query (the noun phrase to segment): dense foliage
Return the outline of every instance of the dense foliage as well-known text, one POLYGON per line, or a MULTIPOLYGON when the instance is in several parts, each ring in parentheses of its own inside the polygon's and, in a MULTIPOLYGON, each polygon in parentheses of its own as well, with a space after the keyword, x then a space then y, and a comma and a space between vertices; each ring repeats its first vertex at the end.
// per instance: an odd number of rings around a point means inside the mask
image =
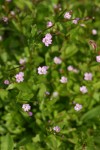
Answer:
POLYGON ((0 119, 0 135, 1 137, 0 142, 1 150, 80 150, 100 150, 100 74, 100 45, 99 41, 100 33, 100 5, 99 0, 76 0, 78 1, 72 0, 70 1, 62 0, 0 0, 0 119))

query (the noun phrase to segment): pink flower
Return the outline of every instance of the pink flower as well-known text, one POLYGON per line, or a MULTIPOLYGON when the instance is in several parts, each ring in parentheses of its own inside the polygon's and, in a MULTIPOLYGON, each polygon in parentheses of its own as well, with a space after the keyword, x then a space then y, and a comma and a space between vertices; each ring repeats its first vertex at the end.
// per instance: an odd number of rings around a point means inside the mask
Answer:
POLYGON ((92 73, 87 73, 87 71, 84 75, 84 80, 92 80, 92 73))
POLYGON ((67 11, 64 15, 65 20, 66 19, 70 19, 71 18, 71 14, 68 12, 67 11))
POLYGON ((23 104, 22 106, 23 110, 27 112, 28 111, 32 108, 31 107, 29 104, 23 104))
POLYGON ((46 38, 51 39, 52 37, 53 36, 49 33, 48 32, 45 36, 46 38))
POLYGON ((78 111, 82 109, 82 105, 78 104, 76 104, 74 108, 77 112, 78 111))
POLYGON ((61 83, 67 83, 67 81, 68 81, 66 77, 62 76, 60 80, 61 83))
POLYGON ((58 57, 54 57, 54 59, 53 59, 55 64, 61 64, 62 62, 62 60, 58 57))
POLYGON ((79 71, 79 70, 70 65, 70 66, 67 67, 67 70, 70 71, 75 72, 73 73, 78 73, 79 71))
POLYGON ((78 69, 74 68, 73 71, 74 73, 78 73, 80 71, 78 69))
POLYGON ((12 11, 9 13, 13 16, 15 16, 15 12, 13 11, 12 11))
POLYGON ((68 71, 73 71, 74 67, 73 69, 73 66, 69 65, 67 68, 68 71))
POLYGON ((34 114, 32 112, 28 112, 29 116, 32 116, 34 114))
POLYGON ((48 67, 46 66, 42 66, 44 67, 38 67, 38 74, 45 74, 43 75, 47 74, 47 71, 48 67))
POLYGON ((19 82, 23 82, 24 78, 22 77, 24 77, 24 73, 23 72, 19 72, 19 73, 15 75, 16 81, 16 82, 21 83, 19 82))
POLYGON ((45 93, 46 95, 50 95, 50 92, 46 91, 45 93))
POLYGON ((8 21, 8 17, 4 17, 2 18, 5 23, 9 22, 8 21))
POLYGON ((54 128, 53 126, 53 130, 56 132, 60 132, 60 127, 59 126, 55 126, 54 128))
POLYGON ((48 47, 51 43, 52 45, 52 35, 49 33, 47 33, 43 39, 42 40, 42 41, 45 45, 46 46, 48 47))
POLYGON ((5 85, 9 85, 10 84, 9 80, 5 80, 4 83, 5 85))
POLYGON ((25 64, 26 62, 26 58, 22 58, 24 59, 20 59, 19 62, 21 65, 25 64))
POLYGON ((96 35, 97 34, 97 30, 95 29, 93 29, 92 32, 93 35, 96 35))
POLYGON ((48 29, 50 26, 51 28, 53 24, 50 20, 48 23, 47 21, 47 25, 48 29))
POLYGON ((78 22, 77 18, 76 20, 75 18, 72 22, 73 24, 77 24, 78 22))
POLYGON ((96 56, 96 61, 99 62, 100 62, 100 55, 98 56, 96 56))
POLYGON ((72 21, 73 24, 77 24, 79 20, 79 18, 77 18, 72 21))
POLYGON ((81 86, 80 89, 80 91, 84 94, 88 92, 87 88, 85 87, 87 86, 81 86))

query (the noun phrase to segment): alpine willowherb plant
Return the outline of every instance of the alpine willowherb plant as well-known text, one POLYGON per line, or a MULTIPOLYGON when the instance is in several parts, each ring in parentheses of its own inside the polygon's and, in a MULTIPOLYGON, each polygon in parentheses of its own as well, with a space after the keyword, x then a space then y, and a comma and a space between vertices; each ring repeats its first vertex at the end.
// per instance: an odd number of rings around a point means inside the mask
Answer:
POLYGON ((1 141, 0 146, 1 150, 37 150, 83 150, 87 149, 92 150, 99 150, 100 148, 99 136, 100 124, 100 68, 100 43, 99 39, 100 33, 100 6, 99 1, 92 1, 92 2, 84 0, 84 6, 82 1, 61 1, 53 0, 49 1, 33 0, 1 0, 0 4, 0 69, 0 131, 1 141))

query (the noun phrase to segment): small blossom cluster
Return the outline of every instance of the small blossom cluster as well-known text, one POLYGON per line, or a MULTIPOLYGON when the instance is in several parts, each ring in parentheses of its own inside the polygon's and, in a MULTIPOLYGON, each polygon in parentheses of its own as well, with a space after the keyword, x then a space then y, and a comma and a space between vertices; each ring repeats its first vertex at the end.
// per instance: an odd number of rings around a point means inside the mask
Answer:
POLYGON ((29 116, 32 116, 33 114, 30 110, 28 113, 29 116))
MULTIPOLYGON (((92 80, 92 73, 87 73, 87 71, 84 75, 84 80, 92 80)), ((85 86, 81 86, 80 88, 80 92, 82 92, 84 94, 88 92, 87 87, 85 86)), ((74 107, 75 110, 78 111, 82 109, 82 105, 77 103, 74 107)))
POLYGON ((10 83, 9 80, 4 80, 4 84, 7 85, 11 84, 10 83))
POLYGON ((54 24, 50 21, 48 21, 47 24, 47 28, 54 26, 52 25, 54 24))
POLYGON ((49 93, 51 92, 47 91, 45 93, 47 96, 51 94, 49 93))
POLYGON ((88 92, 87 88, 85 87, 87 86, 81 86, 80 89, 80 91, 84 94, 88 92))
POLYGON ((46 45, 45 46, 49 47, 48 46, 52 44, 52 35, 49 33, 47 33, 43 39, 42 38, 42 42, 46 45))
POLYGON ((92 32, 93 35, 97 35, 97 30, 95 29, 93 29, 92 32))
POLYGON ((92 73, 87 73, 87 71, 84 75, 84 80, 92 80, 92 73))
POLYGON ((67 83, 68 81, 68 79, 64 76, 62 76, 60 80, 61 83, 67 83))
POLYGON ((71 17, 71 16, 70 12, 66 12, 64 15, 65 20, 66 19, 70 19, 71 17))
POLYGON ((26 112, 30 110, 31 108, 32 107, 28 104, 23 104, 22 107, 22 109, 26 112))
POLYGON ((23 103, 22 108, 25 112, 28 112, 28 115, 31 116, 34 114, 30 111, 29 111, 31 108, 32 107, 28 104, 24 104, 23 103))
POLYGON ((99 62, 100 62, 100 55, 96 56, 96 61, 99 62))
POLYGON ((58 133, 59 131, 60 133, 60 127, 59 126, 55 126, 54 128, 53 126, 53 130, 58 133))
POLYGON ((19 82, 17 83, 23 82, 24 78, 24 73, 23 72, 19 72, 19 73, 15 75, 16 81, 17 82, 19 82))
POLYGON ((79 18, 77 18, 73 20, 72 23, 74 24, 78 24, 79 18))
POLYGON ((8 23, 8 17, 3 17, 2 20, 6 23, 8 23))
POLYGON ((80 71, 78 70, 72 66, 70 64, 67 68, 68 71, 71 71, 77 73, 80 71))
POLYGON ((43 75, 47 74, 47 69, 50 67, 46 66, 42 66, 44 67, 38 67, 38 74, 41 74, 39 75, 43 74, 45 74, 43 75))
POLYGON ((21 58, 19 61, 19 64, 24 65, 26 62, 26 58, 21 59, 23 58, 21 58))
POLYGON ((62 10, 61 5, 62 4, 55 4, 53 5, 55 12, 57 12, 62 10))
POLYGON ((55 64, 61 64, 62 62, 62 60, 58 57, 54 57, 54 59, 53 59, 55 64))
POLYGON ((15 12, 14 11, 10 11, 10 14, 13 16, 15 16, 15 12))
POLYGON ((78 111, 82 109, 82 105, 77 103, 74 108, 77 112, 78 111))

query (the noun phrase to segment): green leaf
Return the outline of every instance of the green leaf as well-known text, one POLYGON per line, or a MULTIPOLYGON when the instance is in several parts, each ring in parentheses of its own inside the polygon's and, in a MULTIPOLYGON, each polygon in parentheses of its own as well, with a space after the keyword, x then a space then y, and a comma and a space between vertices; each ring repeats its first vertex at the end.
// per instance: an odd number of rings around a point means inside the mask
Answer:
POLYGON ((95 89, 100 89, 100 82, 96 82, 93 86, 93 89, 97 88, 95 89))
POLYGON ((17 83, 14 83, 10 84, 7 88, 7 90, 11 90, 15 88, 16 84, 17 83))
POLYGON ((32 89, 31 85, 28 83, 22 82, 24 83, 20 83, 16 84, 16 88, 19 90, 19 94, 17 96, 17 100, 18 102, 25 101, 29 101, 33 96, 34 95, 32 89))
POLYGON ((34 143, 40 142, 40 135, 38 134, 33 138, 32 139, 34 143))
POLYGON ((21 91, 26 92, 30 92, 31 90, 31 85, 28 83, 23 82, 21 83, 16 84, 16 88, 21 91))
POLYGON ((93 96, 93 97, 98 103, 100 100, 100 94, 96 92, 95 92, 93 96))
POLYGON ((78 48, 74 45, 76 44, 72 44, 72 45, 66 48, 66 50, 64 47, 61 57, 63 58, 66 57, 64 58, 69 58, 76 54, 78 50, 78 48))
POLYGON ((44 59, 41 57, 36 55, 34 58, 34 64, 37 66, 44 62, 44 59))
POLYGON ((31 92, 23 92, 21 90, 17 96, 17 102, 26 101, 28 101, 35 95, 31 92))
POLYGON ((39 144, 34 143, 36 144, 30 143, 26 145, 26 149, 24 150, 46 150, 44 148, 42 149, 39 144))
POLYGON ((21 146, 22 145, 26 145, 30 142, 31 136, 29 135, 24 137, 18 142, 17 147, 17 148, 21 146))
POLYGON ((3 100, 8 97, 8 91, 3 89, 0 89, 0 98, 3 100))
POLYGON ((7 62, 8 56, 6 52, 2 53, 1 54, 1 59, 4 61, 2 62, 7 62))
POLYGON ((32 12, 33 8, 32 3, 28 0, 24 0, 26 1, 22 0, 21 1, 19 0, 15 0, 14 2, 17 6, 18 7, 21 9, 24 9, 26 5, 32 12))
POLYGON ((86 113, 82 116, 81 121, 85 121, 84 122, 89 120, 90 119, 94 119, 92 118, 100 116, 100 106, 96 106, 98 107, 94 108, 86 113))
POLYGON ((56 150, 58 147, 59 149, 59 147, 61 143, 54 135, 51 135, 47 137, 46 142, 46 143, 49 149, 50 148, 52 150, 56 150))
POLYGON ((21 30, 20 24, 13 20, 12 21, 12 22, 15 28, 20 32, 21 30))
POLYGON ((32 26, 31 32, 31 36, 34 37, 37 32, 37 28, 36 24, 32 26))
POLYGON ((13 150, 14 145, 13 140, 10 134, 6 134, 8 135, 1 137, 1 150, 13 150))
POLYGON ((44 98, 44 97, 46 90, 46 86, 44 84, 40 84, 40 89, 38 95, 40 98, 44 98))
POLYGON ((31 2, 27 0, 24 1, 24 2, 26 6, 31 10, 29 11, 33 11, 33 6, 31 2))
POLYGON ((79 91, 80 86, 77 84, 75 84, 73 88, 73 89, 77 94, 79 91))

